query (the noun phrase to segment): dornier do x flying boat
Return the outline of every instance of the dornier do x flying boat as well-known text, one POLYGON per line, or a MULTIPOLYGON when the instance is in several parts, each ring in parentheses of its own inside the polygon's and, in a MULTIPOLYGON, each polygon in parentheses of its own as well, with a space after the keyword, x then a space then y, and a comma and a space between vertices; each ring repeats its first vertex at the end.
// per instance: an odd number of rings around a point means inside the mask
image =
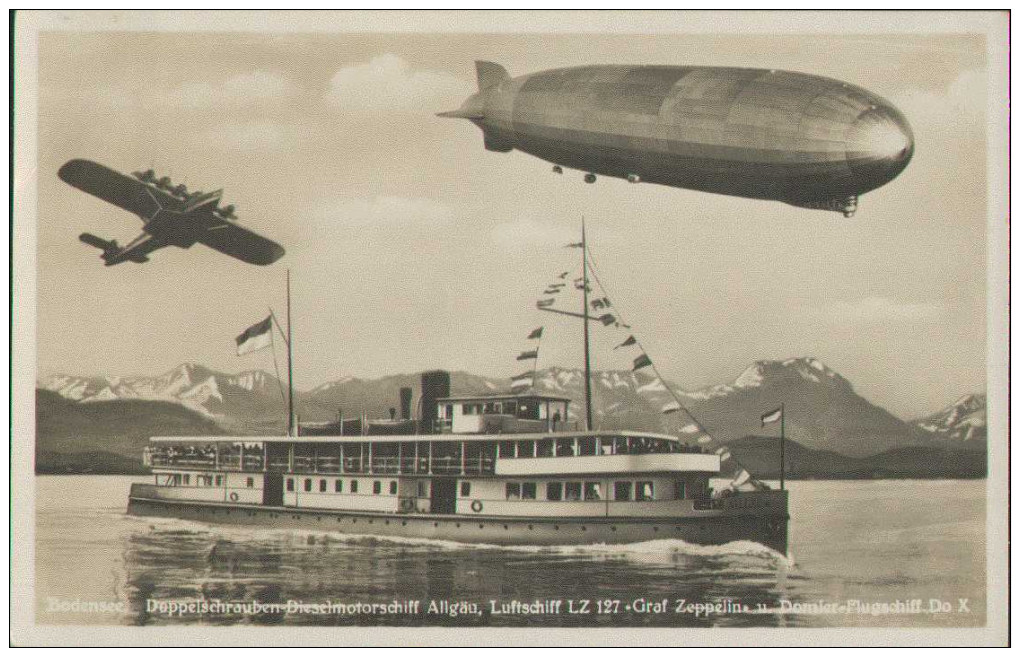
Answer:
POLYGON ((497 63, 476 61, 478 91, 459 108, 439 116, 467 119, 482 129, 486 150, 506 152, 516 149, 552 163, 557 174, 565 167, 584 171, 588 184, 601 175, 726 195, 779 201, 800 207, 854 214, 859 196, 892 181, 908 164, 915 148, 909 122, 890 102, 862 88, 830 78, 779 70, 689 66, 639 65, 600 65, 547 70, 513 78, 497 63))
POLYGON ((92 161, 77 159, 68 162, 59 169, 58 176, 68 184, 139 216, 143 222, 142 233, 123 248, 114 240, 108 241, 87 232, 78 236, 82 242, 103 250, 101 258, 110 266, 129 261, 136 263, 147 262, 149 253, 167 246, 189 248, 197 242, 242 261, 257 265, 269 265, 284 255, 284 248, 277 243, 231 222, 236 219, 233 205, 219 206, 222 190, 205 193, 197 191, 189 193, 185 185, 173 185, 168 177, 157 178, 152 170, 124 175, 92 161))

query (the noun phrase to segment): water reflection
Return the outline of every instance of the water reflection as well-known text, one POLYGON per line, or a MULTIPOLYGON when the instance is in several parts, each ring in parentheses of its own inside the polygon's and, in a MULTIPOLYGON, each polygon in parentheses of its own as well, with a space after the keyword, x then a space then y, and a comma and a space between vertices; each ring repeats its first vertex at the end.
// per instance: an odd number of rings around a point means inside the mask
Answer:
POLYGON ((780 597, 790 597, 786 584, 791 567, 785 559, 757 545, 708 550, 675 542, 659 542, 617 547, 499 548, 440 543, 420 543, 324 533, 292 531, 255 531, 239 528, 176 528, 169 521, 131 532, 124 537, 125 589, 130 605, 129 623, 141 625, 184 623, 223 624, 517 626, 757 626, 778 624, 774 615, 680 614, 673 611, 679 600, 735 602, 750 606, 776 606, 780 597), (297 604, 358 603, 393 604, 419 600, 417 614, 344 614, 334 610, 296 610, 297 604), (501 614, 503 602, 531 603, 561 599, 557 613, 501 614), (166 608, 153 610, 152 602, 198 602, 230 602, 234 608, 196 608, 175 616, 166 608), (665 610, 649 613, 632 609, 635 600, 665 602, 665 610))

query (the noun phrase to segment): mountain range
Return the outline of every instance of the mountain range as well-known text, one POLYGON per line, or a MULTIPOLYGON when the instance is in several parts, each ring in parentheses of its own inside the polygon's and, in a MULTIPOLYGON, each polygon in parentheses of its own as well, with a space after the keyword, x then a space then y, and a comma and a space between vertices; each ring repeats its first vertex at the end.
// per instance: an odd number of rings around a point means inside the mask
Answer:
MULTIPOLYGON (((985 453, 985 396, 973 394, 930 416, 907 423, 856 393, 849 381, 813 357, 753 363, 732 382, 687 392, 658 378, 628 371, 594 371, 592 395, 595 428, 671 431, 690 421, 681 414, 661 415, 663 408, 679 400, 718 441, 732 443, 739 459, 749 439, 778 435, 777 425, 761 428, 760 414, 784 404, 786 438, 809 453, 834 453, 852 462, 903 448, 924 448, 923 453, 963 454, 985 453)), ((148 435, 196 433, 264 434, 282 431, 286 417, 283 385, 269 372, 249 371, 234 375, 217 372, 192 362, 155 377, 85 377, 57 374, 40 382, 37 396, 38 452, 49 453, 39 467, 59 471, 59 465, 88 464, 87 458, 55 455, 88 452, 110 452, 128 458, 138 457, 148 435)), ((409 386, 417 397, 421 374, 402 374, 375 379, 341 378, 295 394, 295 408, 302 421, 333 421, 342 409, 344 417, 386 418, 397 404, 399 388, 409 386)), ((583 370, 553 367, 538 371, 534 389, 538 392, 571 398, 570 417, 583 417, 583 370)), ((509 390, 509 380, 486 378, 463 372, 451 372, 452 394, 495 393, 509 390)), ((848 470, 870 475, 868 468, 842 467, 848 470)), ((815 472, 824 472, 824 459, 815 472)))

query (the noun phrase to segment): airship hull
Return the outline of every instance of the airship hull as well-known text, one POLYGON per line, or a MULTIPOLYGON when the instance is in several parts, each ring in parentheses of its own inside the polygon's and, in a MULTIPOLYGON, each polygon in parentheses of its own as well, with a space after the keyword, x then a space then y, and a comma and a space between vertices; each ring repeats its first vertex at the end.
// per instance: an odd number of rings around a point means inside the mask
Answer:
POLYGON ((892 104, 867 90, 831 79, 793 72, 735 68, 659 66, 590 66, 546 71, 511 79, 483 89, 468 102, 473 109, 463 114, 484 130, 487 149, 520 150, 557 165, 592 173, 720 194, 781 201, 801 206, 844 211, 845 203, 888 182, 904 169, 913 153, 913 137, 906 119, 892 104))

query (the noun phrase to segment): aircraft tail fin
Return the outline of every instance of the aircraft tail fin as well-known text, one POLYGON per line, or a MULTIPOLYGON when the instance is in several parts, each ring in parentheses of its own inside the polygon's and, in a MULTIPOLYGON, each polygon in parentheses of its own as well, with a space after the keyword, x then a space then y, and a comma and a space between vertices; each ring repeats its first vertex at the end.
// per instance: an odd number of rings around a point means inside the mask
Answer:
POLYGON ((505 68, 497 63, 486 61, 476 60, 476 72, 479 91, 484 91, 494 87, 510 79, 510 76, 505 68))
POLYGON ((97 248, 103 250, 104 254, 112 254, 117 252, 121 249, 116 240, 106 240, 89 233, 82 233, 79 237, 80 241, 86 244, 97 248))

